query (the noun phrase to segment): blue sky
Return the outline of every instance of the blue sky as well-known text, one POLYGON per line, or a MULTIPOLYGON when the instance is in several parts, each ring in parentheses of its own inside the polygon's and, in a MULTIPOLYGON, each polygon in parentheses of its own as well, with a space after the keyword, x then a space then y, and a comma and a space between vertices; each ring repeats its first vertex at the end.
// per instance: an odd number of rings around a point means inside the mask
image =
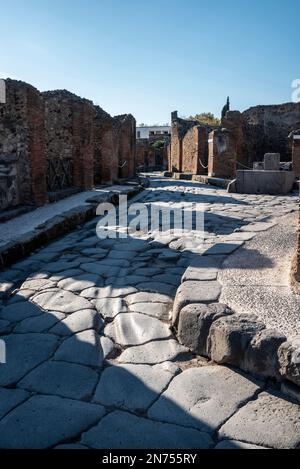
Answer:
POLYGON ((139 123, 163 123, 169 121, 171 110, 178 110, 180 115, 187 116, 200 112, 209 111, 219 115, 227 96, 231 97, 232 109, 243 110, 254 105, 286 102, 291 100, 291 82, 300 77, 299 24, 300 0, 194 0, 59 0, 0 0, 0 78, 10 76, 29 82, 41 90, 65 88, 84 97, 91 99, 113 115, 131 112, 139 123))

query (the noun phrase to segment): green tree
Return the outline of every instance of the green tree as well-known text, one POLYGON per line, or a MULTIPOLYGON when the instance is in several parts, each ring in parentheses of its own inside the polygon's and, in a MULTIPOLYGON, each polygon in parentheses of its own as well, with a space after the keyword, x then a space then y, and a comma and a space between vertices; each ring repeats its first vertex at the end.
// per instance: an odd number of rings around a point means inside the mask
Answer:
POLYGON ((190 116, 190 119, 196 120, 203 124, 214 126, 216 126, 220 125, 220 120, 211 113, 209 112, 202 112, 204 113, 197 114, 194 116, 190 116))

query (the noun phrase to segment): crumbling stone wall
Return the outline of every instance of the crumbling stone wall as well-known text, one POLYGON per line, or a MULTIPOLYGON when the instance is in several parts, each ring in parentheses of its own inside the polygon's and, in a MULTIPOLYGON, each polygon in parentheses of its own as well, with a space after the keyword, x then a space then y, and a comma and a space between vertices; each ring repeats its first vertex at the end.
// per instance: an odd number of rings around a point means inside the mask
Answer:
POLYGON ((47 202, 47 197, 45 179, 45 158, 43 104, 40 94, 35 88, 23 82, 9 79, 5 81, 6 95, 6 102, 0 105, 0 209, 11 208, 20 205, 34 204, 41 205, 47 202))
POLYGON ((114 120, 111 116, 98 106, 95 106, 94 135, 94 180, 95 184, 112 183, 118 179, 118 169, 119 165, 118 156, 118 147, 114 133, 114 120))
POLYGON ((137 168, 141 167, 145 170, 163 170, 168 168, 168 151, 170 142, 169 137, 161 136, 155 136, 148 139, 138 139, 136 142, 136 160, 137 168), (158 147, 156 144, 156 142, 163 140, 162 144, 158 147))
POLYGON ((236 174, 236 163, 237 159, 236 144, 236 140, 234 134, 229 129, 218 129, 220 130, 215 130, 209 134, 209 147, 208 170, 208 175, 212 177, 218 177, 228 179, 233 179, 236 174))
POLYGON ((133 177, 136 172, 136 155, 135 151, 136 143, 136 121, 134 117, 130 114, 115 116, 113 126, 114 139, 116 146, 116 153, 118 157, 118 178, 126 178, 133 177))
POLYGON ((64 189, 71 187, 77 187, 83 190, 90 189, 93 185, 94 145, 94 119, 95 113, 93 105, 90 101, 85 100, 65 90, 59 90, 42 93, 45 105, 45 131, 46 157, 48 166, 47 171, 47 185, 49 191, 64 189), (57 176, 52 174, 56 172, 57 176))

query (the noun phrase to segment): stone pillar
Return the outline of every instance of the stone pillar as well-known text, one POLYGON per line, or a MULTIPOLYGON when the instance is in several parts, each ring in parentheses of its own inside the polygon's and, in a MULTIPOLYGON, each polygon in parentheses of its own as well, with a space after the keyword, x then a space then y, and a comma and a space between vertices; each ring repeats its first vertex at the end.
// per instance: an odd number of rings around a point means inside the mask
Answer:
POLYGON ((296 178, 300 178, 300 129, 293 132, 289 135, 290 140, 291 138, 292 150, 292 162, 293 170, 295 174, 296 178))
POLYGON ((45 135, 44 130, 44 112, 43 101, 38 90, 24 82, 9 79, 1 82, 5 88, 5 98, 0 105, 0 209, 11 208, 18 205, 42 205, 48 202, 46 187, 45 135))
POLYGON ((94 180, 95 184, 112 183, 118 179, 118 159, 117 146, 115 142, 113 124, 114 126, 114 120, 111 116, 98 106, 95 106, 94 133, 94 180))
POLYGON ((211 177, 218 177, 228 179, 234 179, 236 175, 236 164, 237 160, 236 141, 231 131, 225 129, 220 130, 215 130, 210 133, 208 142, 209 146, 208 169, 208 175, 211 177))
POLYGON ((206 174, 206 170, 205 166, 207 165, 206 150, 206 143, 207 139, 206 128, 203 126, 198 125, 190 128, 186 133, 183 138, 182 149, 183 158, 182 165, 182 171, 185 172, 195 174, 206 174))
POLYGON ((136 173, 136 123, 135 118, 130 114, 125 115, 117 116, 114 117, 114 137, 116 140, 116 149, 118 156, 118 168, 119 178, 128 178, 133 177, 136 173))

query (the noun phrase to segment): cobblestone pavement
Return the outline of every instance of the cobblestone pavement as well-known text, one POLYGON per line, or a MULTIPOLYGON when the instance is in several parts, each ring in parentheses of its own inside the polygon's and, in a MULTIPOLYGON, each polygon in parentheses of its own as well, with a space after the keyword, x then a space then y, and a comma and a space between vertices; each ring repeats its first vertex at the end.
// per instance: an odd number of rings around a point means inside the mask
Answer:
POLYGON ((138 196, 140 202, 153 206, 176 206, 182 202, 186 208, 205 207, 205 243, 199 245, 199 233, 189 232, 180 237, 156 232, 144 234, 134 238, 99 240, 95 233, 96 220, 91 222, 51 244, 1 274, 1 283, 9 288, 10 282, 14 283, 14 292, 1 288, 0 332, 6 344, 7 363, 0 366, 0 448, 285 448, 294 448, 300 445, 300 413, 298 405, 269 385, 228 367, 214 365, 203 358, 194 356, 177 342, 170 327, 170 312, 175 293, 184 272, 194 257, 207 253, 219 261, 260 230, 273 226, 272 213, 279 217, 297 209, 297 197, 250 196, 233 194, 196 183, 168 180, 153 176, 150 188, 138 196), (242 229, 251 223, 251 232, 242 229))

